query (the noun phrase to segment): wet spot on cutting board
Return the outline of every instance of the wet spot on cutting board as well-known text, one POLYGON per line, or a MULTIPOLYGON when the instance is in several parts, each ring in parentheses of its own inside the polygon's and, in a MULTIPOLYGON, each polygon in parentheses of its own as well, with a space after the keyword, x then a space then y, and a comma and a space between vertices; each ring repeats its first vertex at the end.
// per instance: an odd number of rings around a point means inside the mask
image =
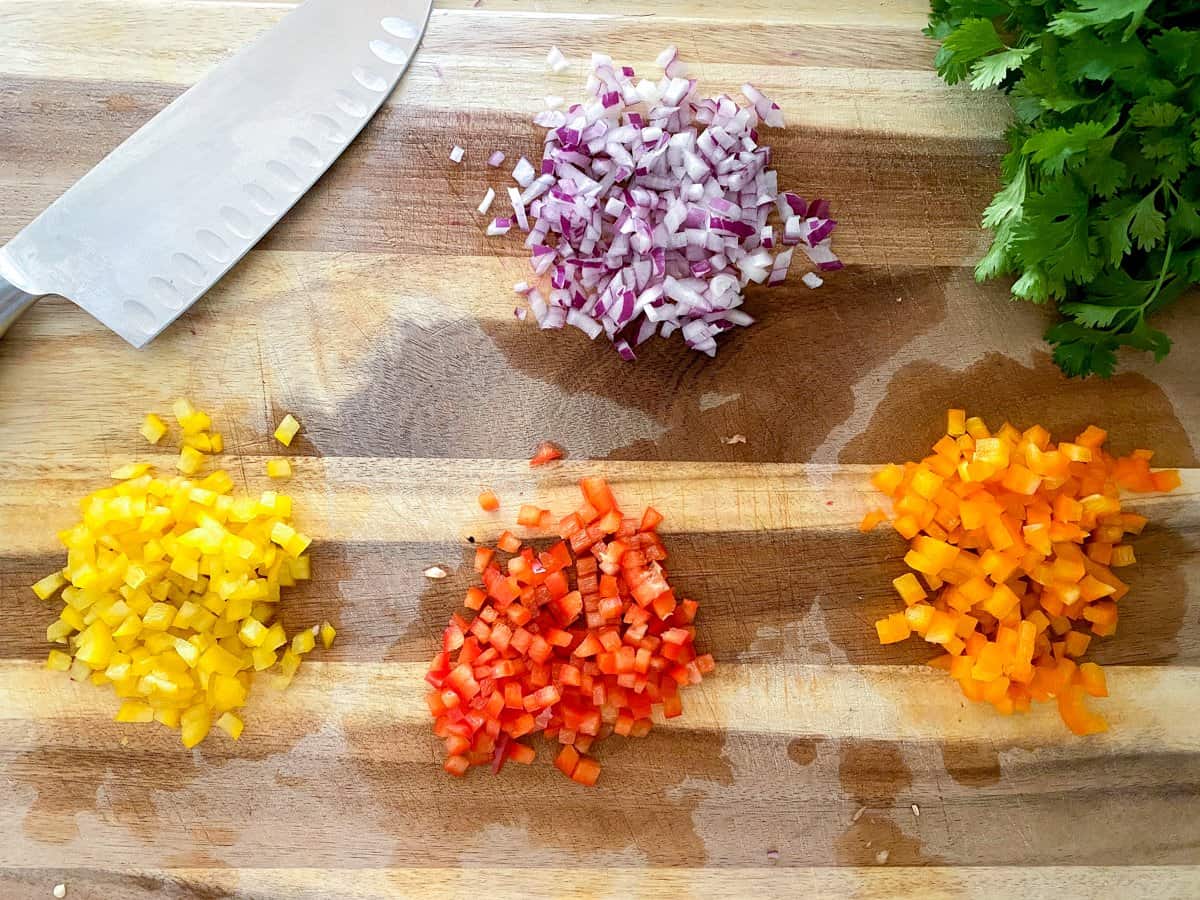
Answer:
POLYGON ((970 741, 943 741, 940 746, 945 769, 954 781, 967 787, 978 788, 986 787, 998 783, 1001 776, 1001 767, 997 747, 987 743, 970 741))
MULTIPOLYGON (((5 767, 5 777, 36 792, 36 796, 25 815, 22 825, 25 836, 42 843, 63 844, 80 836, 76 816, 88 812, 107 825, 127 829, 149 843, 155 840, 160 831, 152 798, 156 793, 182 791, 203 773, 179 743, 153 751, 140 748, 132 737, 128 746, 120 747, 115 728, 104 728, 113 736, 111 745, 101 746, 93 741, 85 750, 73 745, 51 746, 62 738, 47 733, 40 747, 16 755, 5 767)), ((167 731, 155 724, 130 727, 167 731)), ((97 704, 111 703, 111 698, 97 698, 97 704)))
MULTIPOLYGON (((588 382, 613 375, 595 368, 604 354, 590 344, 590 359, 574 372, 572 391, 567 393, 526 373, 523 368, 537 368, 561 353, 560 343, 572 336, 564 334, 547 335, 510 317, 501 321, 452 320, 426 325, 411 321, 388 322, 372 344, 368 357, 355 366, 364 374, 354 379, 356 392, 339 403, 336 413, 311 427, 325 454, 345 456, 450 458, 465 459, 528 459, 539 442, 547 439, 560 445, 574 458, 602 457, 617 447, 660 430, 647 416, 585 390, 588 382), (502 399, 520 397, 519 404, 502 399)), ((496 302, 511 305, 512 300, 498 297, 496 302)))
POLYGON ((834 851, 838 864, 845 866, 905 866, 938 864, 939 860, 922 852, 922 841, 906 833, 891 819, 878 813, 867 812, 854 822, 835 840, 834 851), (887 854, 881 863, 879 856, 881 851, 887 854))
POLYGON ((604 767, 595 790, 583 790, 552 768, 557 746, 539 737, 527 740, 539 755, 530 767, 509 763, 497 777, 484 767, 472 769, 464 779, 454 779, 441 769, 445 750, 432 732, 432 722, 398 723, 387 721, 374 728, 348 723, 346 769, 368 789, 363 794, 370 820, 391 831, 393 865, 457 865, 461 851, 487 829, 515 830, 522 838, 506 851, 511 865, 531 864, 547 849, 573 854, 588 851, 632 854, 654 865, 702 866, 708 855, 692 815, 714 786, 733 785, 732 767, 723 752, 725 736, 712 732, 659 727, 640 740, 613 736, 597 743, 592 751, 604 767), (421 828, 413 828, 412 807, 418 797, 422 811, 421 828), (429 834, 439 835, 431 845, 429 834))
POLYGON ((814 762, 817 756, 818 748, 823 742, 823 738, 817 737, 807 737, 805 738, 796 738, 789 742, 787 749, 788 757, 799 766, 809 766, 814 762))
POLYGON ((899 745, 891 741, 856 739, 844 739, 839 744, 839 780, 846 795, 865 807, 887 807, 903 792, 912 786, 912 773, 904 759, 899 745))
POLYGON ((642 413, 661 425, 661 431, 612 450, 609 458, 639 460, 806 461, 833 429, 853 413, 853 386, 863 372, 863 360, 881 360, 946 317, 946 298, 937 269, 890 270, 852 267, 834 274, 820 290, 811 291, 795 279, 775 289, 751 288, 745 307, 759 322, 722 338, 715 360, 695 353, 677 339, 648 341, 637 349, 639 360, 629 365, 599 339, 595 343, 571 328, 559 333, 538 333, 534 325, 483 324, 512 367, 567 394, 595 394, 642 413), (726 444, 720 439, 736 434, 746 435, 746 443, 726 444), (893 297, 901 294, 913 300, 899 312, 893 297), (540 342, 550 350, 534 350, 531 342, 540 342), (713 405, 714 396, 727 401, 713 405))
POLYGON ((854 811, 848 826, 835 840, 833 849, 839 864, 856 866, 877 865, 929 865, 938 861, 922 853, 922 842, 902 829, 893 818, 910 810, 908 794, 913 785, 913 777, 899 744, 890 741, 847 738, 838 743, 838 777, 843 792, 854 811), (886 857, 881 863, 878 857, 881 851, 886 851, 886 857))
POLYGON ((1008 419, 1020 429, 1038 423, 1049 429, 1056 440, 1071 440, 1090 423, 1109 430, 1109 450, 1121 455, 1143 446, 1155 451, 1155 465, 1197 467, 1198 455, 1173 405, 1162 388, 1141 373, 1123 372, 1110 379, 1071 379, 1062 374, 1047 353, 1037 353, 1031 367, 994 351, 960 372, 927 361, 913 362, 897 370, 864 432, 850 441, 839 454, 839 462, 866 464, 922 458, 943 433, 947 408, 966 408, 969 415, 979 415, 994 429, 1008 419))

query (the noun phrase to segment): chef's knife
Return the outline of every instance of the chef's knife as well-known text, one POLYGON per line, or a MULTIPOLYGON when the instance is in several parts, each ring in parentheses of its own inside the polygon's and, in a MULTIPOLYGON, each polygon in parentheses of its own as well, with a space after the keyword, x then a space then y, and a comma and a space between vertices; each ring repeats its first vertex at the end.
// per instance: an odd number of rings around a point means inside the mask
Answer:
POLYGON ((308 0, 244 50, 225 61, 131 136, 0 250, 0 334, 39 297, 55 293, 72 300, 133 345, 141 348, 195 302, 285 214, 341 153, 381 105, 407 67, 426 26, 433 0, 308 0))

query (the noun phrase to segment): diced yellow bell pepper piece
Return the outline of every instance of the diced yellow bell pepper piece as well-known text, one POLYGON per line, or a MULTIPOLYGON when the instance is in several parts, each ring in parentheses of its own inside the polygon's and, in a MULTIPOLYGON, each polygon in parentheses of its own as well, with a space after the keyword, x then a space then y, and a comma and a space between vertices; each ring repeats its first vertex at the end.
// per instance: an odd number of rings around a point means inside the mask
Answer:
POLYGON ((274 437, 285 446, 289 446, 300 429, 300 424, 289 412, 280 423, 274 433, 274 437))
POLYGON ((208 701, 213 709, 219 711, 226 711, 244 705, 247 697, 247 692, 245 687, 237 678, 223 674, 215 673, 210 680, 208 691, 208 701))
POLYGON ((289 678, 294 675, 299 668, 302 660, 301 656, 294 653, 290 648, 284 651, 280 666, 281 671, 284 676, 289 678))
POLYGON ((336 635, 336 629, 327 621, 321 625, 320 632, 321 639, 324 649, 330 649, 336 635))
POLYGON ((211 714, 207 706, 200 704, 187 708, 181 715, 181 739, 184 746, 188 748, 194 747, 206 737, 211 728, 211 714))
POLYGON ((140 434, 151 444, 157 444, 167 432, 167 426, 163 420, 157 415, 149 412, 144 418, 143 422, 140 429, 140 434))
POLYGON ((170 604, 158 602, 153 604, 150 608, 142 617, 142 626, 145 630, 163 632, 172 626, 176 613, 176 607, 170 604))
POLYGON ((177 708, 160 708, 155 710, 154 719, 169 728, 178 729, 180 725, 181 711, 177 708))
POLYGON ((51 649, 47 659, 46 667, 51 670, 65 672, 70 670, 72 662, 72 657, 68 654, 56 649, 51 649))
POLYGON ((192 447, 188 446, 184 446, 181 450, 179 459, 177 463, 177 467, 179 471, 186 475, 192 475, 198 473, 204 464, 205 458, 204 454, 192 447))
POLYGON ((138 478, 152 467, 147 463, 125 464, 110 473, 110 477, 115 480, 124 481, 138 478))
POLYGON ((287 637, 284 628, 280 623, 276 622, 269 627, 268 632, 262 645, 267 648, 273 650, 277 649, 287 643, 287 637))
POLYGON ((241 628, 238 633, 239 637, 246 646, 253 648, 261 647, 266 637, 268 630, 261 622, 251 616, 243 620, 241 628))
POLYGON ((217 720, 216 725, 228 734, 235 741, 239 739, 244 727, 243 721, 231 712, 225 712, 217 720))
POLYGON ((212 444, 210 435, 205 432, 186 434, 183 440, 183 446, 192 448, 206 454, 212 453, 212 444))
POLYGON ((277 657, 276 651, 264 646, 254 647, 252 654, 253 664, 256 671, 262 671, 269 668, 275 664, 277 657))
POLYGON ((311 629, 306 629, 295 634, 292 640, 291 647, 292 652, 297 655, 303 655, 311 651, 315 646, 315 637, 311 629))
POLYGON ((223 435, 219 432, 212 432, 210 436, 211 449, 212 453, 217 454, 222 453, 224 449, 223 435))
POLYGON ((32 586, 32 590, 39 599, 44 600, 48 600, 63 587, 68 582, 60 570, 44 577, 37 582, 32 586))
POLYGON ((276 479, 287 479, 291 477, 292 473, 292 467, 290 463, 287 459, 272 459, 267 462, 266 470, 269 478, 276 479))
POLYGON ((101 670, 106 668, 115 649, 111 631, 102 621, 97 620, 81 633, 78 642, 75 655, 76 660, 95 670, 101 670))
POLYGON ((154 720, 154 710, 148 703, 132 700, 126 700, 119 709, 115 717, 115 721, 129 723, 146 723, 154 720))

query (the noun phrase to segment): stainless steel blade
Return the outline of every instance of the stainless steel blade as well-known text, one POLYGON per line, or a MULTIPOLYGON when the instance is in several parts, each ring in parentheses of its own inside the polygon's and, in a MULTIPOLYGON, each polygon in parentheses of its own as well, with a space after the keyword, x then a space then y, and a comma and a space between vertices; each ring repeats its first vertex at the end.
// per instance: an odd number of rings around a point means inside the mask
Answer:
POLYGON ((282 217, 340 154, 380 106, 406 69, 427 24, 433 0, 308 0, 251 45, 224 62, 130 137, 0 250, 0 276, 30 295, 59 294, 77 303, 136 347, 142 347, 196 301, 282 217))

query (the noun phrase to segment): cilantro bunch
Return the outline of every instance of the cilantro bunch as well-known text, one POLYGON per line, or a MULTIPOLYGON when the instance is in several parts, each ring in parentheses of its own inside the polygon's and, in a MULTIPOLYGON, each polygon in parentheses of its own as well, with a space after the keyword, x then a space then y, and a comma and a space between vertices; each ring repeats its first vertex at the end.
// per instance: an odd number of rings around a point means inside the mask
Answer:
POLYGON ((938 72, 949 84, 967 80, 975 91, 999 87, 1008 93, 1016 118, 1007 135, 1010 149, 1002 161, 1002 188, 984 212, 983 225, 996 233, 991 248, 975 269, 979 281, 1014 272, 1013 296, 1037 303, 1055 302, 1064 319, 1046 332, 1057 363, 1068 375, 1112 375, 1120 346, 1150 351, 1160 360, 1172 346, 1167 335, 1149 323, 1153 315, 1200 283, 1200 3, 1195 0, 933 0, 928 35, 943 42, 936 58, 938 72))

